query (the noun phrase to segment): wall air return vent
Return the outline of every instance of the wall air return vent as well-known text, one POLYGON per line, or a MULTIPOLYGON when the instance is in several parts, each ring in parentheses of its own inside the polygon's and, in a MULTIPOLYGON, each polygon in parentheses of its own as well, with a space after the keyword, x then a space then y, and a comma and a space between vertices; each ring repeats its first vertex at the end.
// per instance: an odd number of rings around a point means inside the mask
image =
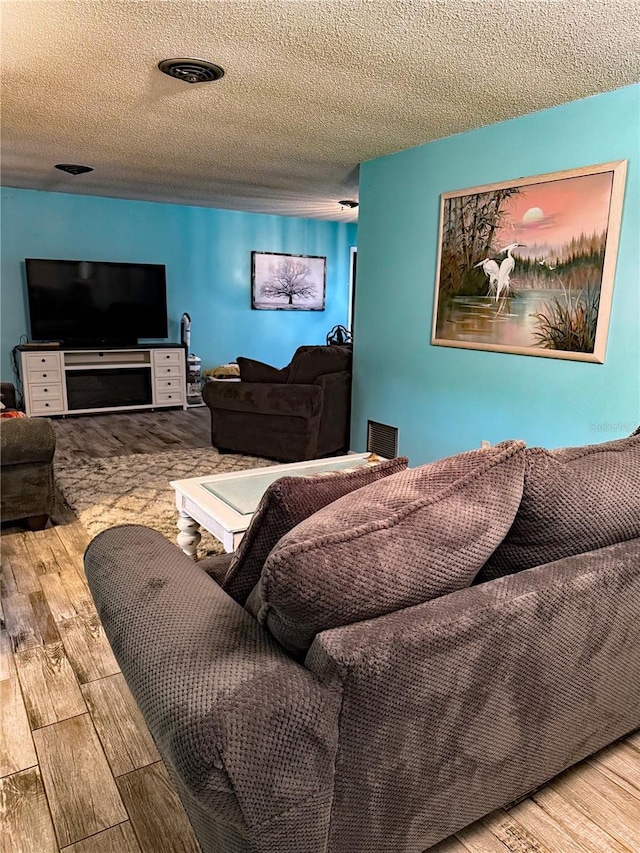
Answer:
POLYGON ((367 451, 376 453, 379 456, 390 459, 395 458, 398 454, 398 428, 373 421, 368 420, 367 425, 367 451))
POLYGON ((224 68, 204 60, 183 58, 174 58, 172 59, 166 59, 158 63, 158 68, 164 73, 175 78, 191 84, 216 81, 220 79, 224 76, 224 68))

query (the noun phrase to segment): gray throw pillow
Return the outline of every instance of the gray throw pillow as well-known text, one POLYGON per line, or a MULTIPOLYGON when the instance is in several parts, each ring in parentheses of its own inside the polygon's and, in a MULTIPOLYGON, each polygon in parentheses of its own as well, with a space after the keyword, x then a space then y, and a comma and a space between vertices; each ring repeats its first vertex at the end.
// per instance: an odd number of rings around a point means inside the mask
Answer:
POLYGON ((233 558, 222 584, 223 589, 238 602, 244 605, 247 597, 258 581, 266 558, 279 539, 312 514, 346 494, 388 476, 406 469, 408 462, 406 456, 389 460, 368 463, 352 468, 303 477, 285 476, 277 480, 267 489, 233 558))
POLYGON ((446 594, 470 585, 476 574, 511 526, 521 499, 524 473, 524 442, 510 441, 485 449, 465 453, 393 475, 338 499, 307 519, 280 540, 266 560, 260 580, 246 607, 288 650, 300 655, 307 650, 318 632, 378 616, 446 594))
POLYGON ((478 575, 480 582, 634 538, 640 537, 640 435, 619 440, 581 447, 548 450, 541 448, 527 448, 524 488, 522 502, 512 528, 478 575))

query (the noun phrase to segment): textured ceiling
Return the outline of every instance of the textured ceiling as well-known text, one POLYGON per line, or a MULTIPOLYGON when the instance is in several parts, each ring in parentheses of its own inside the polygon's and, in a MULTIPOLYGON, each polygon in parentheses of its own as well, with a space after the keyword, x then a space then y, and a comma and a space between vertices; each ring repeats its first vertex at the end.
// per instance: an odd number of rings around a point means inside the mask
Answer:
POLYGON ((0 4, 2 32, 2 183, 9 186, 191 204, 351 221, 356 214, 339 208, 338 199, 358 197, 358 163, 400 149, 636 82, 640 79, 638 0, 243 0, 74 0, 5 0, 0 4), (160 74, 156 63, 167 57, 200 57, 224 66, 226 74, 220 82, 191 85, 160 74), (61 161, 94 166, 94 172, 74 178, 52 168, 61 161))

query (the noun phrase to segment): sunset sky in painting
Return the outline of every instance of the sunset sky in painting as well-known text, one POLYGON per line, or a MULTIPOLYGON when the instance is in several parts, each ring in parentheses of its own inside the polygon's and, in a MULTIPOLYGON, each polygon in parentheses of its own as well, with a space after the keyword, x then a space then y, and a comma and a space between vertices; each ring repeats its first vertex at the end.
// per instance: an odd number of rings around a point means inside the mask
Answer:
MULTIPOLYGON (((531 248, 535 245, 559 249, 573 238, 583 234, 601 233, 607 230, 613 175, 611 171, 597 174, 557 180, 522 187, 519 195, 510 200, 507 215, 498 242, 504 244, 519 242, 531 248)), ((518 255, 530 254, 520 248, 518 255)))

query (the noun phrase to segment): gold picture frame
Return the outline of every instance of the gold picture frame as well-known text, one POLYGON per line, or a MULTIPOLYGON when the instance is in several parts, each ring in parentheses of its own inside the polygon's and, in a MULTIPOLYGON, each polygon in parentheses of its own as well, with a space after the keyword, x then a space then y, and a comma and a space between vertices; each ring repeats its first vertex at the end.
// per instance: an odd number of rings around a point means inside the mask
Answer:
POLYGON ((431 344, 436 345, 604 363, 623 205, 627 160, 623 160, 448 192, 441 194, 437 271, 431 344))

